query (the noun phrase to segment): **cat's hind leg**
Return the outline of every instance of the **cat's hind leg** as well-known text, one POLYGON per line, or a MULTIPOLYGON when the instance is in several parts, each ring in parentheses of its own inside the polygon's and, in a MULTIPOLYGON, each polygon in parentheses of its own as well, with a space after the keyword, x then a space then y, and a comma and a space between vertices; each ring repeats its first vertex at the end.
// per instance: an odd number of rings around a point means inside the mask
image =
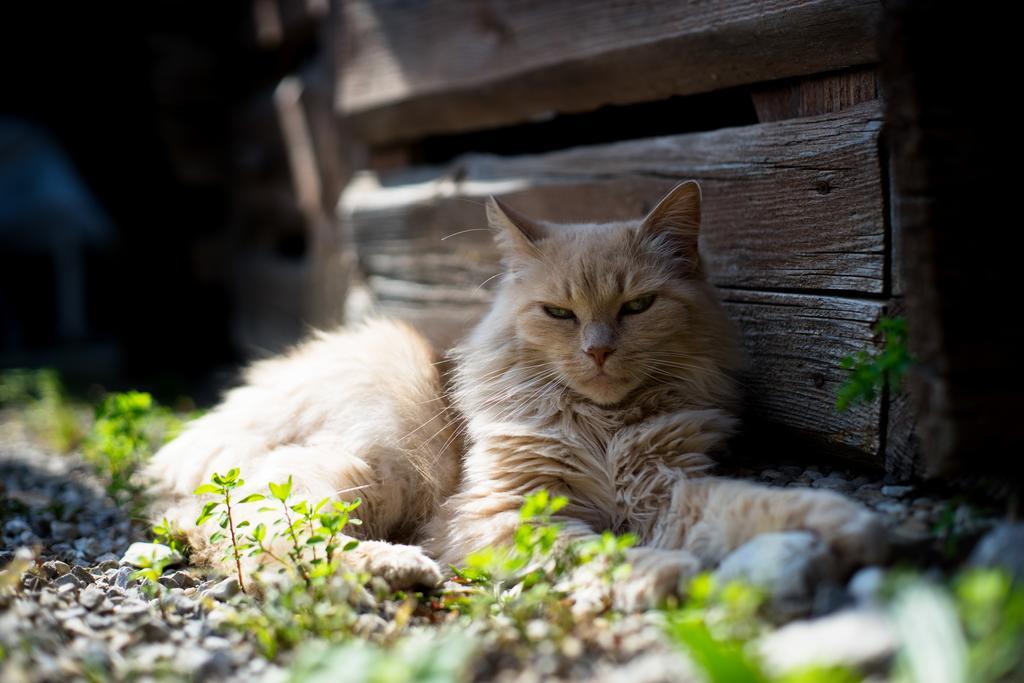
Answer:
MULTIPOLYGON (((456 424, 450 413, 431 347, 411 327, 380 319, 350 329, 318 334, 281 357, 257 363, 246 371, 244 385, 228 393, 220 405, 188 426, 181 435, 155 455, 145 473, 159 502, 153 516, 160 520, 162 507, 170 520, 186 531, 199 551, 197 557, 226 567, 223 558, 204 542, 212 530, 195 526, 202 503, 191 493, 213 475, 238 467, 247 485, 234 493, 239 500, 249 493, 266 493, 269 483, 282 483, 292 477, 292 499, 316 503, 325 498, 351 500, 358 497, 364 502, 355 514, 364 522, 357 532, 363 543, 344 558, 401 583, 433 583, 439 576, 435 565, 413 546, 396 545, 415 540, 421 527, 456 486, 460 467, 456 424)), ((277 512, 260 513, 272 522, 277 512)), ((258 509, 243 512, 257 518, 258 509)))
POLYGON ((731 551, 762 533, 792 530, 811 531, 828 545, 841 571, 845 573, 858 565, 882 562, 887 554, 887 540, 884 528, 877 516, 854 501, 834 492, 795 488, 777 489, 739 480, 704 477, 679 481, 673 493, 669 517, 686 521, 685 525, 664 524, 659 544, 675 544, 699 557, 706 567, 713 567, 731 551))

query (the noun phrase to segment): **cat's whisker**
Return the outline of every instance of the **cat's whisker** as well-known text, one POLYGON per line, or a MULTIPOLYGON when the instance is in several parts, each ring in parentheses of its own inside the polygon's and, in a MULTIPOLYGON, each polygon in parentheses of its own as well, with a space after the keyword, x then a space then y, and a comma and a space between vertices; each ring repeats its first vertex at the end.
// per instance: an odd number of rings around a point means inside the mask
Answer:
POLYGON ((502 271, 488 278, 478 285, 474 290, 474 294, 482 288, 488 283, 497 278, 505 274, 504 271, 502 271))
POLYGON ((365 484, 363 485, 350 487, 338 490, 332 493, 335 496, 371 488, 374 484, 365 484))
MULTIPOLYGON (((436 413, 419 426, 414 429, 399 439, 399 443, 405 442, 414 434, 424 427, 429 424, 442 415, 449 411, 450 407, 447 405, 440 411, 436 413)), ((426 442, 430 442, 428 438, 426 442)))
POLYGON ((438 436, 450 428, 462 419, 460 416, 457 416, 446 422, 443 426, 428 437, 422 441, 423 445, 429 444, 432 441, 438 436))
MULTIPOLYGON (((465 425, 458 430, 445 440, 441 447, 442 453, 457 438, 468 428, 468 421, 465 425)), ((442 432, 460 420, 461 418, 458 417, 447 423, 423 441, 427 444, 442 432)), ((484 401, 484 405, 488 404, 495 404, 511 397, 512 393, 507 393, 501 396, 494 397, 484 401)), ((545 378, 558 376, 556 371, 550 371, 539 376, 545 378)), ((537 368, 550 365, 556 365, 551 362, 546 362, 533 367, 537 368)), ((526 404, 536 396, 532 395, 522 401, 526 404)), ((509 391, 514 391, 516 387, 511 387, 509 391)), ((427 422, 428 425, 433 419, 427 422)), ((517 406, 513 404, 513 409, 517 406)))
POLYGON ((669 361, 657 359, 653 359, 650 365, 663 365, 663 366, 696 371, 703 373, 714 375, 717 377, 728 377, 727 374, 712 366, 708 365, 698 365, 681 363, 674 361, 669 361))
POLYGON ((477 231, 492 232, 491 228, 470 228, 446 235, 441 237, 439 241, 444 241, 452 237, 455 237, 464 234, 477 231))

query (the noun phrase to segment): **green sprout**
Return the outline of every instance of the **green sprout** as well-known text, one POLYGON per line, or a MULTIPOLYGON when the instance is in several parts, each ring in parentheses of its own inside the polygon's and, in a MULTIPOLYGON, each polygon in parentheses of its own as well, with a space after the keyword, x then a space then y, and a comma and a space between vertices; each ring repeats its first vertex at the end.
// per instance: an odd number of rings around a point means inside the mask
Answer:
POLYGON ((875 352, 860 351, 854 356, 846 356, 841 361, 842 368, 850 374, 838 391, 836 405, 837 411, 845 411, 859 402, 871 403, 886 385, 897 391, 904 376, 914 361, 907 347, 907 337, 906 322, 903 318, 894 318, 882 317, 873 329, 883 340, 883 350, 875 352))

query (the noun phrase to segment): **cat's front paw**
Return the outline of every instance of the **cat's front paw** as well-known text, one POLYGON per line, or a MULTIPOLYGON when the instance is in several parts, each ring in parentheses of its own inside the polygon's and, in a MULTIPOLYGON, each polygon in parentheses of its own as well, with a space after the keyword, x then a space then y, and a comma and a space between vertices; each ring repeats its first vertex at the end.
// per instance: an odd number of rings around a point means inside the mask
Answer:
POLYGON ((427 556, 420 547, 376 541, 363 541, 352 553, 356 559, 356 568, 383 579, 395 590, 407 589, 416 586, 434 587, 442 582, 442 573, 436 562, 427 556))
POLYGON ((847 572, 858 566, 883 563, 888 555, 888 541, 885 528, 878 516, 860 505, 851 501, 837 497, 837 500, 831 501, 808 515, 806 522, 807 529, 816 533, 829 547, 841 571, 847 572))
POLYGON ((649 548, 634 548, 627 554, 631 569, 629 577, 614 586, 612 596, 614 606, 618 611, 631 612, 641 611, 656 607, 670 596, 679 595, 682 583, 697 574, 701 567, 696 557, 684 551, 673 551, 649 548))
POLYGON ((829 543, 842 567, 849 569, 859 565, 881 564, 888 558, 889 548, 886 530, 881 520, 876 514, 864 509, 860 509, 836 529, 829 543))

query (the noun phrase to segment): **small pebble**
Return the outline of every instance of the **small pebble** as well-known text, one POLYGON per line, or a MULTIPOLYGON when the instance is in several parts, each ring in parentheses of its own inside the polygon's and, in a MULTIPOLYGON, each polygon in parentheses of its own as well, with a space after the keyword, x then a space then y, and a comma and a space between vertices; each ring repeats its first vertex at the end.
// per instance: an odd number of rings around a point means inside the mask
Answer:
POLYGON ((79 601, 81 605, 90 610, 94 609, 104 601, 105 597, 104 593, 95 585, 90 585, 81 592, 79 597, 79 601))
POLYGON ((240 589, 237 579, 234 577, 229 577, 224 579, 211 588, 203 592, 203 595, 220 601, 226 601, 239 593, 240 589))
POLYGON ((185 589, 197 587, 198 583, 197 580, 190 574, 184 571, 179 570, 170 575, 169 578, 174 582, 177 587, 185 589))
POLYGON ((908 485, 886 485, 881 488, 882 495, 897 498, 902 498, 913 491, 913 487, 908 485))
POLYGON ((70 575, 72 575, 80 581, 82 585, 87 585, 95 582, 95 577, 87 570, 83 567, 77 565, 72 567, 70 575))
POLYGON ((123 590, 127 588, 129 584, 130 578, 133 573, 132 567, 120 567, 118 570, 114 578, 114 586, 123 590))
POLYGON ((906 507, 902 504, 897 502, 884 500, 877 503, 876 509, 883 514, 895 516, 901 516, 906 514, 906 507))
POLYGON ((76 588, 80 588, 85 584, 76 576, 69 572, 69 573, 59 577, 52 583, 60 589, 66 589, 67 587, 76 588))
POLYGON ((167 588, 177 588, 179 587, 176 581, 170 576, 160 576, 157 581, 161 585, 167 588))
POLYGON ((812 487, 822 489, 838 491, 842 492, 849 491, 851 487, 849 482, 845 479, 832 475, 828 475, 830 476, 817 479, 812 482, 812 487))
POLYGON ((857 602, 863 605, 871 604, 877 601, 883 587, 885 575, 884 570, 876 566, 869 566, 861 569, 849 580, 848 591, 857 602))
POLYGON ((53 579, 64 575, 70 572, 71 570, 70 566, 65 562, 58 560, 51 560, 43 564, 43 569, 49 578, 53 579))

